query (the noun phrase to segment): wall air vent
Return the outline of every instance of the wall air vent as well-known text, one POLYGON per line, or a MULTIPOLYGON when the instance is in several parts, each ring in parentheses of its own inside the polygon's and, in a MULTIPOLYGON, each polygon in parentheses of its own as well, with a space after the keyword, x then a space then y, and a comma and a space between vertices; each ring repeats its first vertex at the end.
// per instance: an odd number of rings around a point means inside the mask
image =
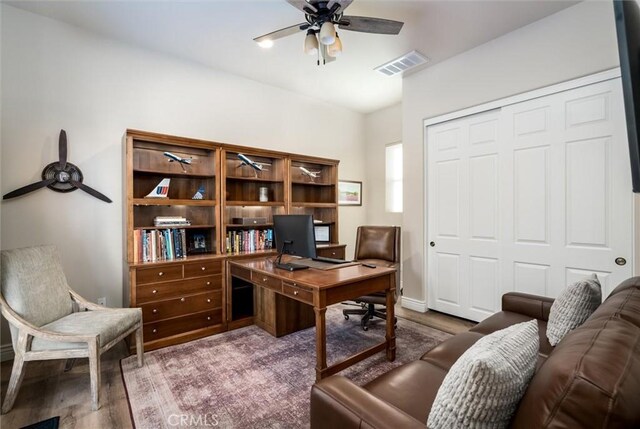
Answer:
POLYGON ((418 66, 425 64, 430 60, 427 57, 415 50, 407 53, 398 58, 379 66, 373 69, 386 76, 392 76, 403 73, 418 66))

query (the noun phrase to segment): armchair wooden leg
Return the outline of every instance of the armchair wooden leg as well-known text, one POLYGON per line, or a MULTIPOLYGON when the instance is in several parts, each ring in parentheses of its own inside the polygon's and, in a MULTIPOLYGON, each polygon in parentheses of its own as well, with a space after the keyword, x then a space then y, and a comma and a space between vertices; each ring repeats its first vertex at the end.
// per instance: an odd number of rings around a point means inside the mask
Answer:
POLYGON ((138 367, 142 367, 144 364, 143 333, 143 328, 141 323, 140 326, 136 331, 136 348, 138 364, 138 367))
POLYGON ((20 388, 24 375, 25 366, 24 355, 27 345, 28 335, 20 331, 18 338, 12 370, 9 383, 3 404, 1 410, 2 414, 8 413, 12 408, 20 388))
POLYGON ((99 341, 97 336, 95 341, 88 344, 89 348, 90 383, 91 388, 92 410, 98 410, 100 406, 99 399, 101 373, 100 368, 99 341))

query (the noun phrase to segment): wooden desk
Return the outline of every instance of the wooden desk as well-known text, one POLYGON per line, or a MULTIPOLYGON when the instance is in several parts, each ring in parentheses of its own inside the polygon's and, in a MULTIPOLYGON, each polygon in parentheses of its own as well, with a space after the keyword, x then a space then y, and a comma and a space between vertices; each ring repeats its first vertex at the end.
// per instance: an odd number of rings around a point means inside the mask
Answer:
POLYGON ((253 284, 258 288, 264 288, 286 297, 312 306, 315 314, 316 340, 316 382, 338 372, 378 352, 385 350, 388 361, 395 361, 394 303, 396 270, 392 268, 378 267, 373 269, 358 265, 328 270, 309 269, 291 272, 275 268, 272 261, 266 258, 241 261, 230 261, 228 276, 242 279, 253 284), (327 368, 326 343, 326 322, 325 317, 327 306, 379 291, 386 291, 386 308, 387 308, 385 341, 364 350, 327 368))

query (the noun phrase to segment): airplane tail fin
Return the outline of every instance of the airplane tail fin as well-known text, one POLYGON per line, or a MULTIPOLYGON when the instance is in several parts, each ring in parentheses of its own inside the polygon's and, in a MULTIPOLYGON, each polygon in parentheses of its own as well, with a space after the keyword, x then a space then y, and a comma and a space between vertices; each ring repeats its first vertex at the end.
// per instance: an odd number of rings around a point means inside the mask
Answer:
POLYGON ((146 198, 167 198, 169 189, 170 182, 170 178, 165 178, 154 187, 148 195, 146 195, 146 198))

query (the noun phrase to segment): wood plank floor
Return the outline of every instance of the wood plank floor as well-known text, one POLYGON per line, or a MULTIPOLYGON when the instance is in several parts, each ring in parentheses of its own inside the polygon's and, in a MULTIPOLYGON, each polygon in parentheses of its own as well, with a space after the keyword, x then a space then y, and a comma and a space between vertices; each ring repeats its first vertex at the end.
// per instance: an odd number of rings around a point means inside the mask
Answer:
MULTIPOLYGON (((8 414, 0 416, 0 428, 5 429, 15 429, 60 415, 60 429, 127 429, 132 427, 119 361, 128 355, 124 342, 120 343, 102 356, 101 365, 102 384, 101 389, 101 409, 92 412, 90 402, 89 371, 87 359, 78 359, 71 371, 64 373, 65 360, 45 361, 27 363, 25 377, 13 409, 8 414)), ((474 323, 435 312, 419 313, 396 306, 397 317, 409 319, 446 332, 456 333, 468 330, 474 323)), ((12 361, 0 364, 1 394, 4 399, 10 375, 12 361)))

